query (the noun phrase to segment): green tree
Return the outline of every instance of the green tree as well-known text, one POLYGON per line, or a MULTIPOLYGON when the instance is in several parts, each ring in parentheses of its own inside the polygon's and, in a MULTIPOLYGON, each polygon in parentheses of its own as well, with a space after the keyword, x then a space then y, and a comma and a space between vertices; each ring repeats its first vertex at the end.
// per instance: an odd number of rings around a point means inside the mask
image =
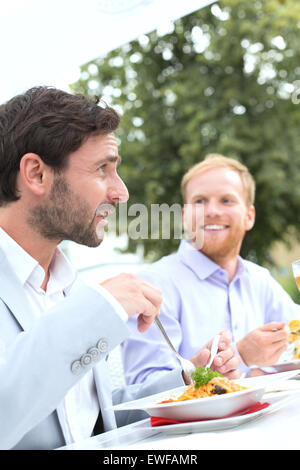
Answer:
MULTIPOLYGON (((80 80, 73 87, 74 91, 90 95, 101 95, 121 111, 120 152, 124 159, 119 171, 129 188, 132 203, 181 204, 180 183, 184 172, 208 153, 216 152, 236 158, 248 166, 257 182, 256 210, 257 214, 255 228, 246 235, 242 250, 243 255, 260 263, 270 262, 270 249, 274 241, 285 240, 285 236, 291 229, 300 234, 300 105, 292 98, 300 79, 300 4, 298 0, 221 0, 215 4, 180 19, 174 23, 174 29, 162 37, 156 32, 143 36, 106 56, 83 66, 80 80)), ((146 257, 157 258, 176 250, 179 240, 129 240, 128 250, 135 251, 138 243, 143 244, 146 257)))

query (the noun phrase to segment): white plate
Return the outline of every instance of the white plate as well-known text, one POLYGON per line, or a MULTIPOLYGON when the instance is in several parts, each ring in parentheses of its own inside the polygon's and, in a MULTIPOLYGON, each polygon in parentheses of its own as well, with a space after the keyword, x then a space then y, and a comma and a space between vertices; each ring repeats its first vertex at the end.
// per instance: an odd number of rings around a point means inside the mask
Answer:
POLYGON ((261 399, 266 389, 270 390, 271 384, 276 382, 286 380, 296 375, 296 371, 287 372, 236 380, 235 382, 248 388, 247 390, 221 395, 171 403, 158 404, 160 402, 172 398, 176 398, 186 390, 187 386, 183 386, 140 399, 120 404, 112 407, 115 411, 122 410, 133 410, 138 409, 146 411, 150 416, 167 418, 179 421, 189 421, 201 419, 209 419, 224 418, 249 407, 261 399))
MULTIPOLYGON (((158 426, 153 428, 162 432, 167 435, 186 434, 188 433, 205 432, 223 430, 236 427, 278 410, 294 399, 300 399, 292 395, 292 396, 288 393, 277 393, 272 396, 266 395, 261 402, 271 403, 268 407, 250 414, 206 421, 201 421, 189 423, 184 423, 169 425, 158 426)), ((143 425, 150 427, 150 419, 143 425)))
POLYGON ((294 343, 290 343, 286 350, 283 352, 279 359, 277 363, 272 366, 273 367, 279 372, 281 372, 293 370, 299 370, 299 374, 300 372, 300 359, 292 359, 293 355, 293 352, 295 344, 294 343))
POLYGON ((176 398, 186 390, 187 386, 184 386, 134 401, 124 403, 113 407, 114 411, 121 410, 129 410, 138 409, 146 411, 150 416, 167 418, 182 421, 187 421, 201 419, 223 418, 244 409, 249 407, 261 399, 265 390, 265 386, 261 384, 242 391, 209 397, 201 398, 178 402, 158 404, 159 402, 171 398, 176 398))
POLYGON ((284 361, 276 363, 271 367, 275 368, 278 372, 282 372, 294 370, 298 370, 300 374, 300 359, 298 359, 296 360, 284 361))
POLYGON ((246 386, 257 386, 262 384, 266 387, 266 391, 273 390, 274 386, 276 388, 280 383, 280 391, 283 391, 289 389, 288 383, 288 379, 296 378, 299 372, 298 370, 289 370, 291 371, 280 372, 254 377, 235 380, 235 382, 241 385, 246 386))

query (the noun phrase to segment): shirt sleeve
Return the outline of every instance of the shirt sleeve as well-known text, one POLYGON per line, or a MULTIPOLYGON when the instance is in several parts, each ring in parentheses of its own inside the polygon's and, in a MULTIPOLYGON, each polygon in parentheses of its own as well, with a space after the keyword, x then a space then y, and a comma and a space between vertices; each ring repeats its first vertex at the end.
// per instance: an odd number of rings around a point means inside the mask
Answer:
POLYGON ((242 373, 242 377, 246 377, 247 375, 250 371, 251 370, 250 367, 245 364, 242 358, 239 353, 237 346, 238 345, 234 342, 231 344, 234 349, 235 353, 235 356, 237 356, 241 359, 241 363, 238 368, 241 372, 242 373))
POLYGON ((126 323, 128 321, 128 317, 127 313, 123 307, 109 291, 99 284, 95 284, 93 283, 89 285, 100 293, 110 304, 120 318, 122 320, 126 323))
MULTIPOLYGON (((130 336, 122 343, 121 347, 126 383, 129 384, 142 383, 155 375, 159 375, 163 380, 163 375, 179 367, 180 363, 163 338, 156 324, 152 324, 147 331, 140 333, 137 328, 136 316, 129 318, 128 325, 130 329, 130 336)), ((170 335, 174 347, 178 349, 182 341, 182 331, 178 316, 178 295, 173 283, 155 269, 142 272, 137 275, 161 289, 163 296, 163 301, 160 310, 160 319, 166 330, 170 335)))
POLYGON ((285 290, 276 279, 275 280, 269 272, 265 278, 267 282, 265 286, 265 324, 274 321, 285 321, 287 325, 291 320, 296 319, 300 319, 300 305, 296 304, 285 290))
MULTIPOLYGON (((256 292, 256 300, 259 300, 262 313, 261 323, 256 325, 255 328, 271 322, 285 322, 287 326, 291 320, 300 318, 300 305, 296 304, 290 296, 277 280, 275 279, 267 269, 260 267, 256 268, 256 277, 258 289, 256 292)), ((258 367, 268 373, 276 371, 271 367, 263 367, 255 365, 249 367, 243 361, 239 367, 243 374, 244 375, 248 375, 252 368, 258 367)), ((238 356, 239 354, 236 344, 234 342, 235 351, 238 356)), ((250 330, 245 332, 246 335, 250 330)), ((253 272, 250 276, 254 276, 253 272)))

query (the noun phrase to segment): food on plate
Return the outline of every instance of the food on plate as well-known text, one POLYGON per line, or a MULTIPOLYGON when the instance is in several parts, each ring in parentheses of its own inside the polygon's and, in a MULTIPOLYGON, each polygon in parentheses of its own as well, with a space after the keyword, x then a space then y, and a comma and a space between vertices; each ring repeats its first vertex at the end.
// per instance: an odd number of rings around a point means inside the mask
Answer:
POLYGON ((292 359, 294 360, 296 359, 300 359, 300 341, 298 340, 294 342, 293 347, 294 345, 293 351, 293 355, 292 359))
POLYGON ((290 321, 289 325, 290 333, 289 337, 291 342, 297 341, 300 336, 300 319, 296 319, 291 321, 290 321))
POLYGON ((197 398, 201 398, 219 395, 229 393, 235 392, 247 389, 247 387, 241 386, 223 376, 217 372, 202 367, 198 367, 192 374, 193 381, 184 392, 183 394, 176 398, 170 398, 159 403, 167 403, 183 401, 197 398))
POLYGON ((246 389, 246 387, 243 387, 235 383, 224 377, 216 377, 211 379, 208 383, 197 388, 193 382, 188 388, 181 396, 177 398, 177 401, 181 401, 196 398, 200 398, 229 393, 240 391, 246 389))
POLYGON ((290 321, 289 325, 290 333, 289 338, 291 343, 292 351, 293 357, 292 355, 292 360, 300 359, 300 319, 297 319, 290 321))

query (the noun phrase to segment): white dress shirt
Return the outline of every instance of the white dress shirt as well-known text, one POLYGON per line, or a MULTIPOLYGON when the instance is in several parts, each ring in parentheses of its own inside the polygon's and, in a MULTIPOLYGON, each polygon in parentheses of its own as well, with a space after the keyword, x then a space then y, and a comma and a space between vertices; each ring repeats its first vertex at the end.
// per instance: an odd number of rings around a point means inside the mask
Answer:
MULTIPOLYGON (((155 285, 162 290, 163 301, 160 310, 160 318, 175 347, 182 357, 190 359, 212 338, 221 331, 228 330, 232 331, 233 347, 249 332, 272 321, 283 321, 288 324, 291 319, 300 318, 300 306, 294 303, 282 286, 273 278, 268 270, 239 256, 237 270, 233 279, 229 282, 227 272, 195 248, 187 240, 182 240, 177 252, 162 258, 148 267, 137 275, 155 285)), ((177 359, 162 339, 158 328, 149 328, 143 335, 137 330, 134 316, 128 322, 132 334, 122 344, 124 368, 127 384, 144 382, 148 377, 174 369, 178 363, 177 359)), ((241 371, 248 374, 249 368, 242 362, 241 371)))
MULTIPOLYGON (((0 246, 5 251, 9 263, 22 284, 27 297, 36 316, 39 317, 55 304, 63 299, 69 293, 77 275, 60 250, 57 248, 50 265, 49 271, 50 275, 46 291, 41 288, 45 275, 44 271, 37 261, 33 258, 0 227, 0 246)), ((63 401, 57 409, 59 419, 67 445, 68 444, 90 437, 99 413, 99 403, 92 369, 68 392, 63 401)), ((115 310, 125 322, 128 318, 126 313, 114 297, 105 289, 95 283, 94 288, 111 303, 115 310)))

